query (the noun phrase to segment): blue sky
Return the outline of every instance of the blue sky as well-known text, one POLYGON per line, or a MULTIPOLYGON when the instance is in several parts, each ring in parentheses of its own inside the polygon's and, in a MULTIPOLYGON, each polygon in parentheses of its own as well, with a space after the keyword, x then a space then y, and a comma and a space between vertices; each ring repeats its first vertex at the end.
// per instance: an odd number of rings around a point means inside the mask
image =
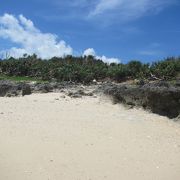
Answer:
POLYGON ((24 53, 32 54, 33 52, 44 58, 48 58, 54 56, 63 56, 68 54, 79 55, 87 55, 91 54, 101 59, 106 62, 116 62, 120 61, 125 63, 129 60, 136 59, 146 62, 162 59, 168 56, 180 56, 180 0, 92 0, 33 0, 29 1, 19 0, 7 0, 0 3, 0 51, 1 55, 6 52, 13 56, 20 56, 24 53))

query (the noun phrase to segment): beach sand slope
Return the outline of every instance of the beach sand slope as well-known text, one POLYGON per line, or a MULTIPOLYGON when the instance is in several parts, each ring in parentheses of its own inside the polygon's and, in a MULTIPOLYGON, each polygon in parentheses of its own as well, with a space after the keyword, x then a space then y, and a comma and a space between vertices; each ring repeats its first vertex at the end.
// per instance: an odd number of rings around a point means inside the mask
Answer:
POLYGON ((74 99, 59 93, 51 93, 47 94, 33 94, 29 96, 10 98, 0 98, 0 180, 101 180, 105 179, 110 180, 180 180, 180 128, 179 124, 169 120, 165 117, 160 116, 136 109, 126 109, 120 105, 114 105, 103 97, 86 97, 74 99))

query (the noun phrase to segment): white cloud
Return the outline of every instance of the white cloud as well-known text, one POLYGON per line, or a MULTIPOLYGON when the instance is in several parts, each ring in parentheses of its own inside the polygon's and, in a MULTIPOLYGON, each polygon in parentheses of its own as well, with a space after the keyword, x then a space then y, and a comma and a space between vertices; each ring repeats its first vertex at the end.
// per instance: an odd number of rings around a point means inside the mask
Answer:
POLYGON ((89 48, 87 49, 83 52, 83 56, 91 56, 89 55, 94 56, 96 55, 96 54, 95 50, 93 48, 89 48))
MULTIPOLYGON (((5 14, 2 16, 0 16, 0 38, 8 39, 9 40, 14 43, 18 45, 18 47, 12 47, 12 48, 0 51, 1 56, 2 54, 15 57, 22 57, 24 53, 25 54, 29 54, 30 55, 35 53, 37 56, 43 58, 48 59, 54 56, 63 57, 63 56, 73 54, 73 49, 63 41, 58 41, 56 35, 49 33, 42 33, 39 29, 35 27, 32 21, 27 19, 22 15, 19 15, 18 18, 10 14, 5 14)), ((108 58, 105 56, 97 56, 95 51, 93 48, 89 48, 84 51, 83 56, 87 56, 91 55, 95 57, 97 59, 99 59, 107 63, 119 63, 120 61, 119 59, 115 58, 108 58)))
POLYGON ((96 5, 94 10, 89 14, 92 16, 96 16, 94 15, 102 14, 104 11, 113 9, 118 5, 122 3, 122 0, 100 0, 96 5))
POLYGON ((92 11, 89 13, 89 17, 92 18, 102 17, 102 18, 106 19, 105 16, 108 17, 113 17, 113 18, 117 17, 119 21, 123 21, 132 20, 142 17, 144 15, 155 13, 159 12, 160 11, 169 5, 177 1, 175 0, 99 0, 96 4, 92 11))
POLYGON ((89 48, 85 50, 83 54, 83 56, 89 56, 89 55, 93 56, 97 59, 101 60, 106 63, 120 63, 120 59, 116 58, 107 58, 107 57, 103 55, 104 56, 97 56, 95 50, 93 48, 89 48))
POLYGON ((2 16, 0 16, 0 37, 6 39, 7 39, 20 46, 20 48, 14 47, 10 49, 6 50, 3 51, 11 55, 9 56, 19 57, 26 53, 31 54, 36 53, 39 57, 44 58, 50 58, 54 56, 58 56, 61 57, 67 55, 72 54, 73 51, 72 48, 63 41, 58 41, 56 35, 49 33, 43 33, 38 29, 36 28, 31 20, 26 19, 23 15, 19 15, 18 18, 10 14, 5 14, 2 16))
POLYGON ((96 56, 96 58, 101 60, 106 63, 120 63, 120 59, 116 58, 109 58, 103 55, 104 56, 96 56))

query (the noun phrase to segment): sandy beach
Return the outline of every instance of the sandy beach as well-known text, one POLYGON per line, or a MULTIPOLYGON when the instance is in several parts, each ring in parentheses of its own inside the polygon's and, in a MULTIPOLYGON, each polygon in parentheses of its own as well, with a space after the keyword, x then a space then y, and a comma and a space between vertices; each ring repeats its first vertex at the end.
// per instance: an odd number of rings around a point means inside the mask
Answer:
POLYGON ((33 94, 29 96, 9 98, 5 97, 0 98, 0 180, 101 180, 105 179, 110 180, 180 180, 180 125, 176 122, 170 121, 168 118, 146 112, 140 109, 131 109, 129 110, 118 104, 114 105, 107 99, 99 96, 95 97, 72 98, 65 96, 61 93, 50 93, 46 94, 33 94))

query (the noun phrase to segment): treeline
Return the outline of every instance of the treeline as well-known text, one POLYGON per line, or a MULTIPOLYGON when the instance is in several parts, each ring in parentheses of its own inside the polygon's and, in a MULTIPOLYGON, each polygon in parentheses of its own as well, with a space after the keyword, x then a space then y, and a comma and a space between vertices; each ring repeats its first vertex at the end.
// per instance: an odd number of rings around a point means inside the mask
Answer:
POLYGON ((139 61, 130 61, 129 63, 125 64, 120 63, 118 64, 113 63, 109 64, 103 62, 103 61, 96 59, 92 56, 84 57, 78 57, 68 56, 63 58, 55 57, 48 60, 43 60, 39 58, 35 55, 30 56, 24 55, 24 57, 16 59, 12 57, 4 60, 0 60, 0 74, 11 76, 23 76, 32 77, 43 80, 71 81, 75 82, 88 83, 95 79, 98 81, 105 80, 111 80, 119 82, 125 81, 129 79, 155 79, 170 80, 174 79, 180 75, 180 57, 176 58, 174 57, 168 58, 162 61, 155 62, 151 64, 145 64, 139 61))

